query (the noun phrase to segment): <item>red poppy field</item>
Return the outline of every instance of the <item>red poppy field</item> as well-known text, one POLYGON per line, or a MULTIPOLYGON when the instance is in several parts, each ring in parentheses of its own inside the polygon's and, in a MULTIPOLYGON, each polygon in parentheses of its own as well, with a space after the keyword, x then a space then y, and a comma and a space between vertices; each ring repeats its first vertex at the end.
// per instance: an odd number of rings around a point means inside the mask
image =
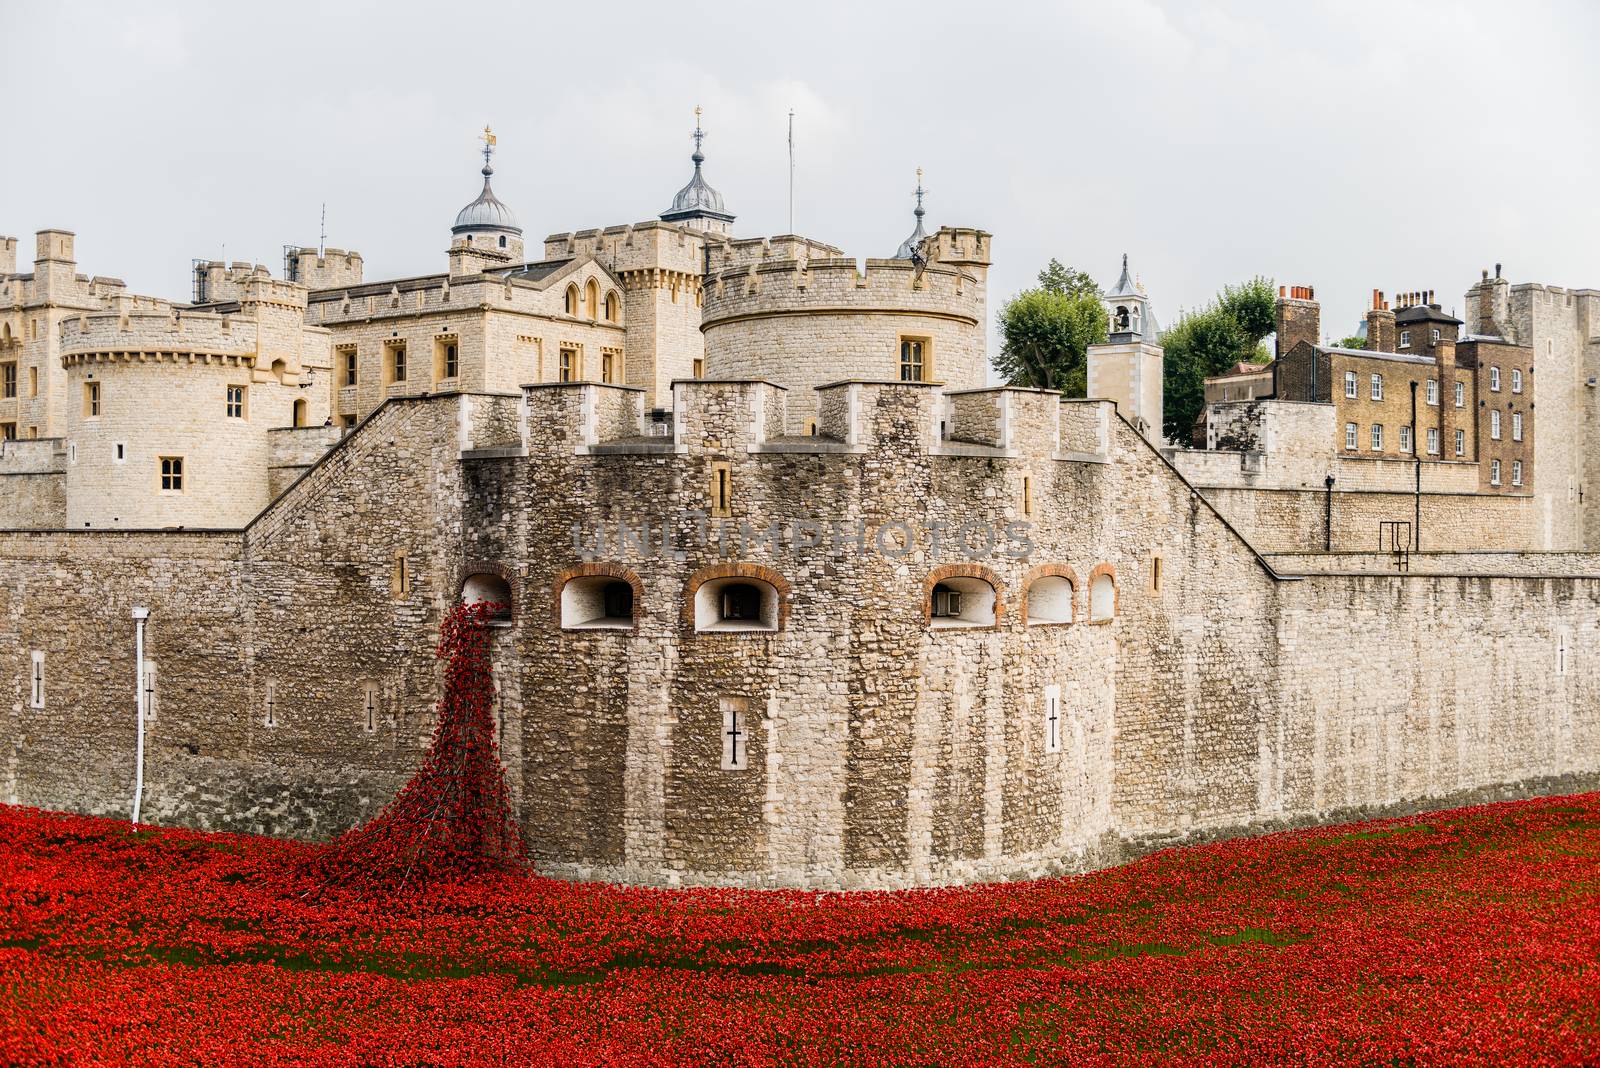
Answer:
POLYGON ((256 838, 130 827, 111 821, 0 807, 0 1065, 298 1065, 1250 1063, 1485 1064, 1600 1064, 1600 794, 1489 806, 1175 850, 1084 877, 963 889, 865 894, 642 890, 562 883, 515 871, 418 886, 399 894, 331 890, 304 861, 312 847, 256 838))

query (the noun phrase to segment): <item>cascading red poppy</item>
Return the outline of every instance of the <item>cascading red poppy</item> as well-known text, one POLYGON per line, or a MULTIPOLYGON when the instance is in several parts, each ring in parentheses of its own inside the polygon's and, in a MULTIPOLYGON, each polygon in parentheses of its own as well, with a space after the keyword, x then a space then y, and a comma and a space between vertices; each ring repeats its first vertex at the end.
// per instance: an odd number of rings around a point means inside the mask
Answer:
POLYGON ((484 602, 455 605, 443 620, 436 656, 446 661, 445 686, 432 741, 421 767, 396 797, 378 815, 335 839, 316 855, 313 864, 326 883, 345 889, 395 889, 404 886, 515 868, 526 854, 514 821, 496 737, 488 624, 505 606, 484 602))

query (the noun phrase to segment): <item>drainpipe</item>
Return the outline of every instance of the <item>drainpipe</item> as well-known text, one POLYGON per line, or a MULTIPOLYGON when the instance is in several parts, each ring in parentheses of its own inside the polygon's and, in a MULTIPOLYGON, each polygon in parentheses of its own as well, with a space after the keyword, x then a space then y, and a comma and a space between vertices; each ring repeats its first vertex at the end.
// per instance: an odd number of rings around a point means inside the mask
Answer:
POLYGON ((1325 480, 1325 552, 1331 552, 1331 532, 1332 490, 1335 483, 1335 477, 1330 473, 1325 480))
POLYGON ((145 737, 144 648, 145 626, 150 613, 148 607, 133 607, 132 616, 136 624, 136 678, 135 682, 137 717, 137 728, 135 782, 131 821, 136 826, 140 820, 143 784, 144 747, 145 737))
POLYGON ((1414 463, 1415 481, 1414 502, 1413 548, 1420 553, 1420 501, 1421 463, 1418 448, 1419 429, 1417 418, 1417 400, 1418 382, 1413 379, 1410 383, 1411 403, 1412 451, 1414 463))

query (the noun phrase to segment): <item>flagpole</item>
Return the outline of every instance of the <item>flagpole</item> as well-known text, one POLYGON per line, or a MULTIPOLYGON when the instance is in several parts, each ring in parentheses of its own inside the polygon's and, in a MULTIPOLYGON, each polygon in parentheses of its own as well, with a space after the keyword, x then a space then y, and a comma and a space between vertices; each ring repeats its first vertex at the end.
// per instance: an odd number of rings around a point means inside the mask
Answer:
POLYGON ((791 235, 795 233, 794 216, 794 182, 795 172, 794 149, 794 111, 792 107, 789 111, 788 124, 789 175, 789 231, 791 235))

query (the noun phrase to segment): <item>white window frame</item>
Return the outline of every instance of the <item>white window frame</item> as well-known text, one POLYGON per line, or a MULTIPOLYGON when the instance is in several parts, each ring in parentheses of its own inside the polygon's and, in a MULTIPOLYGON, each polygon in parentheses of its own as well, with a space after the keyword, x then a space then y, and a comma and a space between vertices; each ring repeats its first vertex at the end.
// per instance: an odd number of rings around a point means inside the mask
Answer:
POLYGON ((1494 440, 1500 440, 1502 437, 1502 425, 1501 414, 1498 409, 1490 409, 1490 437, 1494 440))
POLYGON ((1353 422, 1347 422, 1345 425, 1345 448, 1348 450, 1355 450, 1359 448, 1359 431, 1358 424, 1353 422))
POLYGON ((1465 452, 1465 429, 1457 429, 1455 432, 1455 456, 1464 456, 1465 452))
POLYGON ((1410 343, 1411 335, 1409 330, 1402 330, 1400 333, 1399 348, 1406 348, 1410 347, 1410 343))
POLYGON ((1381 374, 1377 373, 1372 373, 1370 380, 1370 399, 1380 402, 1383 398, 1383 378, 1381 374))
POLYGON ((1437 379, 1429 378, 1426 384, 1426 404, 1437 406, 1439 402, 1439 383, 1437 379))
POLYGON ((1501 388, 1501 383, 1500 368, 1497 366, 1490 366, 1489 387, 1492 392, 1499 392, 1501 388))
POLYGON ((1520 487, 1523 483, 1523 468, 1522 461, 1514 459, 1512 462, 1511 481, 1511 485, 1520 487))
POLYGON ((1523 424, 1522 413, 1518 412, 1513 412, 1511 418, 1511 440, 1519 442, 1523 440, 1523 424))
POLYGON ((41 650, 33 650, 30 659, 30 674, 29 707, 35 709, 43 709, 45 705, 45 653, 41 650))
POLYGON ((1370 450, 1379 452, 1383 451, 1383 424, 1372 424, 1370 431, 1370 450))
POLYGON ((1521 369, 1513 368, 1511 372, 1511 392, 1514 394, 1519 394, 1523 392, 1523 377, 1521 369))
POLYGON ((1040 724, 1044 730, 1044 752, 1049 753, 1061 753, 1061 687, 1053 682, 1044 688, 1044 717, 1040 724))
POLYGON ((1441 332, 1439 328, 1432 328, 1430 335, 1432 342, 1438 342, 1441 338, 1441 332))
POLYGON ((747 770, 749 766, 748 736, 749 700, 743 697, 725 696, 719 699, 721 714, 719 718, 721 735, 721 770, 730 771, 747 770))
POLYGON ((1491 472, 1490 483, 1497 486, 1501 484, 1501 463, 1499 459, 1493 459, 1491 462, 1491 472))
POLYGON ((1439 455, 1440 451, 1440 442, 1439 429, 1435 427, 1427 428, 1427 434, 1426 438, 1428 455, 1439 455))
POLYGON ((1399 440, 1398 445, 1400 452, 1408 454, 1412 453, 1412 428, 1408 425, 1400 425, 1398 433, 1399 440))
POLYGON ((1345 397, 1349 399, 1358 399, 1358 377, 1356 371, 1346 371, 1344 378, 1344 387, 1345 397))
POLYGON ((1465 408, 1465 386, 1463 381, 1457 381, 1454 385, 1454 397, 1455 407, 1460 408, 1465 408))

